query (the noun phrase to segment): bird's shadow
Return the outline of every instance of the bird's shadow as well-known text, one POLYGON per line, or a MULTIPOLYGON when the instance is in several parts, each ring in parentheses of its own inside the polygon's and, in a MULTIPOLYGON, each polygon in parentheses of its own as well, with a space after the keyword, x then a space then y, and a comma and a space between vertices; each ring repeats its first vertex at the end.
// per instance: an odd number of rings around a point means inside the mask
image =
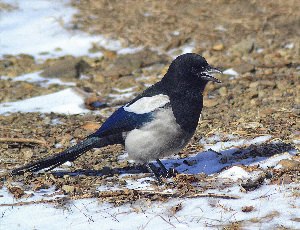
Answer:
MULTIPOLYGON (((277 142, 275 143, 269 143, 255 144, 242 148, 237 148, 237 147, 218 152, 211 150, 200 152, 195 155, 186 158, 178 159, 165 159, 161 162, 168 168, 174 168, 178 173, 193 174, 197 174, 204 173, 208 175, 220 172, 225 168, 234 165, 265 164, 266 160, 271 157, 275 157, 275 155, 285 153, 291 156, 296 154, 296 149, 290 144, 282 142, 277 142)), ((88 170, 64 171, 66 170, 52 171, 51 173, 56 176, 61 177, 65 175, 74 176, 82 175, 91 176, 102 176, 107 175, 107 176, 127 174, 136 174, 148 172, 147 168, 141 165, 133 165, 122 168, 112 168, 106 167, 101 170, 88 170)))

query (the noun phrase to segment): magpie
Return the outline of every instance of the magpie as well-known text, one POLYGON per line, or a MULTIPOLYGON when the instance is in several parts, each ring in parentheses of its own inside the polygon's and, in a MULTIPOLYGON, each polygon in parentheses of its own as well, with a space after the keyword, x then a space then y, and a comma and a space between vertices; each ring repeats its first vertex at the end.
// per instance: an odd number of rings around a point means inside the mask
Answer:
POLYGON ((90 149, 103 147, 116 144, 122 144, 128 153, 128 157, 136 162, 147 166, 148 170, 160 181, 161 176, 167 177, 169 172, 159 159, 177 153, 185 147, 195 132, 201 113, 203 105, 203 92, 206 86, 209 81, 220 83, 218 79, 211 75, 211 73, 223 73, 219 70, 209 65, 203 57, 194 53, 187 53, 177 57, 170 65, 167 72, 161 80, 147 89, 135 98, 115 111, 102 125, 96 132, 88 136, 84 140, 60 153, 29 164, 11 171, 11 175, 18 175, 28 172, 35 172, 44 169, 50 170, 68 161, 74 161, 84 153, 90 149), (156 160, 159 166, 158 169, 151 161, 156 160), (162 173, 158 173, 160 168, 162 173))

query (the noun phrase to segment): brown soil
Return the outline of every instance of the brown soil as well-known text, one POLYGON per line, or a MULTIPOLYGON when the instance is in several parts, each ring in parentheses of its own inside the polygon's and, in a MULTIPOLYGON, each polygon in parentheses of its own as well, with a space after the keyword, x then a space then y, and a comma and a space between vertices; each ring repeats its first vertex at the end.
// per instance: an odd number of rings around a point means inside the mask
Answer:
MULTIPOLYGON (((110 106, 121 104, 126 100, 116 102, 107 96, 111 93, 116 93, 113 88, 126 88, 135 86, 136 94, 162 77, 171 60, 166 51, 173 49, 181 49, 184 44, 195 44, 194 51, 203 55, 209 63, 222 69, 233 68, 241 74, 234 78, 227 75, 220 76, 221 84, 208 84, 204 99, 203 119, 199 124, 196 134, 189 145, 179 154, 180 158, 203 149, 198 140, 202 137, 209 137, 216 133, 238 135, 242 138, 252 138, 262 135, 272 135, 288 145, 299 138, 300 88, 299 70, 300 42, 300 1, 235 1, 231 0, 205 1, 101 1, 84 0, 72 1, 72 5, 78 8, 78 13, 73 20, 73 30, 83 30, 93 34, 101 34, 122 40, 124 45, 144 46, 149 48, 134 54, 118 55, 114 51, 104 50, 104 58, 74 57, 64 57, 39 64, 32 57, 25 55, 4 57, 0 62, 1 75, 14 77, 26 73, 41 70, 48 76, 50 72, 63 80, 70 80, 77 83, 77 87, 88 94, 99 96, 110 105, 103 114, 112 112, 115 108, 110 106), (90 76, 86 79, 78 79, 79 74, 90 76), (290 49, 288 44, 294 44, 290 49), (65 72, 71 73, 66 77, 65 72), (144 75, 149 78, 140 78, 144 75), (159 47, 161 52, 156 52, 159 47)), ((178 196, 186 196, 222 186, 229 186, 231 182, 223 181, 201 175, 177 175, 173 183, 167 183, 163 188, 152 182, 158 191, 168 188, 177 188, 178 194, 159 194, 139 193, 125 189, 126 181, 118 176, 121 169, 132 171, 139 170, 145 173, 145 170, 127 162, 117 160, 122 151, 121 146, 111 146, 106 148, 91 151, 78 159, 66 171, 85 170, 94 170, 94 172, 84 171, 77 176, 55 173, 9 177, 0 182, 0 187, 4 182, 16 197, 22 197, 24 189, 39 190, 53 185, 71 197, 98 197, 118 204, 141 198, 156 200, 165 200, 169 197, 178 196), (101 185, 117 185, 124 188, 124 194, 100 193, 96 189, 101 185), (21 182, 22 186, 19 190, 14 187, 15 182, 21 182)), ((29 113, 0 116, 0 138, 28 138, 42 141, 47 144, 1 141, 0 146, 0 169, 12 169, 25 163, 59 152, 94 131, 107 118, 99 115, 71 115, 29 113), (53 119, 59 119, 63 124, 53 123, 53 119), (61 145, 60 149, 55 148, 56 143, 61 145)), ((47 88, 24 82, 13 82, 9 80, 0 80, 0 102, 13 101, 60 90, 62 86, 53 85, 47 88)), ((275 170, 271 183, 288 183, 295 182, 300 170, 275 170)), ((252 154, 270 155, 270 148, 254 148, 252 154)), ((145 176, 133 173, 132 179, 145 176)))

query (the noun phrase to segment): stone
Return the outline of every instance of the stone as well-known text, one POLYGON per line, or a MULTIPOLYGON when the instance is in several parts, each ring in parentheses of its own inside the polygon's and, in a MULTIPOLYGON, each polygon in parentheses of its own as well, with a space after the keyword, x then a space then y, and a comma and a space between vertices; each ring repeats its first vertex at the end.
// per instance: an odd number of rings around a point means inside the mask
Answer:
POLYGON ((245 38, 247 39, 242 40, 238 43, 234 45, 230 48, 230 51, 236 54, 247 54, 251 53, 254 49, 255 46, 254 39, 250 38, 245 38))
POLYGON ((65 193, 71 194, 69 193, 74 193, 75 191, 75 187, 70 185, 64 185, 63 184, 62 189, 65 193))
POLYGON ((283 166, 282 167, 282 168, 287 169, 293 169, 300 168, 300 162, 295 160, 283 159, 284 160, 280 160, 278 164, 279 165, 283 166))
POLYGON ((105 50, 103 53, 104 57, 110 60, 112 60, 116 58, 117 57, 117 53, 114 51, 109 50, 105 50))
POLYGON ((97 130, 100 126, 100 124, 95 122, 88 122, 86 123, 80 127, 88 131, 92 131, 93 132, 97 130))
POLYGON ((224 45, 222 43, 218 43, 214 45, 212 49, 215 51, 220 51, 224 50, 224 45))
POLYGON ((103 100, 104 99, 98 96, 92 96, 85 99, 85 105, 88 109, 92 110, 101 109, 107 107, 107 103, 103 100))
POLYGON ((45 67, 44 70, 41 74, 42 76, 52 78, 50 77, 59 78, 79 78, 82 72, 83 72, 90 67, 87 62, 84 61, 84 60, 72 57, 64 57, 64 58, 57 60, 54 62, 45 67))
POLYGON ((246 73, 253 72, 255 69, 254 65, 251 64, 246 62, 243 62, 239 63, 237 66, 236 64, 233 68, 239 73, 242 74, 246 73))
POLYGON ((249 85, 250 88, 257 88, 259 84, 259 82, 258 81, 253 81, 255 82, 251 82, 249 85))
POLYGON ((218 105, 219 102, 217 100, 211 99, 208 99, 204 100, 204 104, 203 102, 204 107, 213 107, 217 105, 218 105))
POLYGON ((227 88, 223 86, 223 88, 222 86, 219 90, 219 94, 223 97, 227 95, 228 93, 227 88))
POLYGON ((105 77, 101 74, 96 74, 93 76, 93 80, 98 83, 105 83, 105 77))
POLYGON ((31 149, 27 149, 29 150, 24 151, 24 159, 26 160, 30 160, 32 158, 33 154, 32 150, 31 149))
POLYGON ((242 212, 250 212, 254 210, 254 207, 252 206, 245 206, 243 207, 242 208, 242 212))
POLYGON ((14 186, 8 186, 8 189, 10 193, 12 193, 14 197, 18 199, 20 198, 25 194, 24 189, 20 188, 22 187, 14 186))

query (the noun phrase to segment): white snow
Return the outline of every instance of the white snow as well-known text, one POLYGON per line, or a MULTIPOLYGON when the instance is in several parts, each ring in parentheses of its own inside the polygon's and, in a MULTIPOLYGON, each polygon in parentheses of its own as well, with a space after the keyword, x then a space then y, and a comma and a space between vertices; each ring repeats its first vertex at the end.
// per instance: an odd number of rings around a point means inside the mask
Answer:
MULTIPOLYGON (((56 195, 54 187, 37 191, 25 191, 26 194, 33 194, 30 198, 15 199, 5 185, 0 189, 0 229, 95 229, 198 229, 222 229, 225 224, 241 221, 242 229, 269 229, 284 228, 300 229, 300 222, 292 218, 299 218, 300 200, 294 193, 299 193, 299 184, 277 185, 270 185, 267 181, 259 188, 250 192, 245 192, 235 181, 250 179, 257 176, 257 172, 247 172, 241 165, 252 166, 256 165, 260 170, 266 170, 271 167, 280 168, 279 161, 283 159, 290 159, 296 154, 296 150, 277 154, 271 157, 246 155, 250 152, 250 144, 275 143, 270 135, 263 136, 252 139, 243 139, 235 135, 226 135, 227 141, 223 141, 225 136, 221 134, 216 134, 208 138, 204 138, 199 141, 204 147, 204 152, 195 153, 184 159, 173 158, 161 160, 166 167, 174 167, 179 173, 196 174, 202 173, 215 176, 220 180, 233 181, 233 185, 228 187, 222 187, 204 192, 239 196, 241 199, 231 200, 216 198, 171 198, 166 203, 154 202, 148 203, 141 200, 116 207, 107 203, 99 203, 97 199, 86 199, 70 201, 62 207, 44 203, 19 206, 8 205, 14 203, 46 200, 62 197, 64 195, 56 195), (176 205, 181 205, 182 209, 176 213, 172 213, 170 209, 176 205), (241 211, 244 206, 253 206, 253 211, 249 212, 241 211)), ((102 55, 99 53, 90 54, 88 50, 95 43, 108 49, 116 51, 121 54, 139 51, 143 47, 129 48, 123 48, 119 41, 111 40, 99 35, 95 36, 71 29, 71 19, 76 10, 68 5, 69 1, 65 0, 7 0, 1 1, 19 7, 9 12, 2 11, 0 17, 0 57, 5 54, 17 54, 24 53, 32 55, 39 59, 62 56, 68 54, 76 56, 87 55, 102 55)), ((17 112, 30 112, 76 114, 89 112, 84 106, 84 98, 74 89, 69 88, 58 92, 19 101, 0 104, 0 114, 5 114, 17 112)), ((51 84, 60 84, 70 86, 75 86, 73 82, 63 82, 59 79, 40 77, 40 71, 12 78, 12 81, 26 81, 46 87, 51 84)), ((153 191, 151 184, 153 177, 146 177, 135 179, 126 173, 119 176, 127 182, 126 187, 132 189, 153 191)), ((120 94, 109 94, 115 100, 126 100, 134 96, 133 88, 123 89, 113 89, 120 94)), ((98 191, 119 190, 121 185, 113 184, 99 186, 98 191)), ((192 42, 181 47, 182 53, 191 52, 196 45, 192 42)), ((238 76, 237 72, 231 68, 222 72, 229 75, 238 76)), ((56 125, 62 122, 58 119, 51 119, 50 124, 56 125)), ((169 55, 178 55, 178 49, 169 51, 169 55)), ((118 160, 125 160, 127 153, 119 156, 118 160)), ((220 25, 216 30, 225 30, 220 25)), ((285 48, 294 48, 289 43, 285 48)), ((77 140, 72 140, 70 144, 75 144, 77 140)), ((67 162, 64 166, 70 166, 71 162, 67 162)), ((299 140, 294 140, 295 144, 299 144, 299 140)), ((54 147, 61 148, 60 143, 54 147)))
POLYGON ((35 56, 40 59, 45 59, 51 57, 57 57, 65 55, 83 56, 81 55, 101 56, 101 52, 90 54, 88 50, 91 48, 93 43, 103 47, 107 49, 117 51, 123 54, 136 52, 142 49, 142 47, 133 48, 129 47, 123 48, 120 41, 109 39, 99 35, 93 36, 78 30, 72 29, 71 21, 72 17, 76 12, 76 9, 71 7, 68 0, 28 0, 24 1, 20 0, 6 0, 5 2, 17 7, 11 11, 2 11, 0 17, 0 29, 1 33, 0 40, 0 57, 5 54, 17 55, 23 53, 35 56))
POLYGON ((74 82, 64 82, 62 81, 58 78, 47 78, 40 76, 40 73, 43 71, 37 71, 39 72, 35 72, 18 76, 13 78, 4 76, 1 76, 0 79, 10 79, 13 81, 25 81, 30 83, 34 83, 38 85, 43 87, 47 87, 52 84, 62 85, 71 86, 76 86, 76 83, 74 82))
POLYGON ((288 43, 284 45, 284 48, 289 49, 293 49, 295 45, 293 44, 295 43, 288 43))
MULTIPOLYGON (((242 229, 274 229, 280 227, 299 229, 300 225, 294 218, 299 218, 300 199, 293 195, 299 191, 298 184, 279 185, 271 185, 264 183, 261 187, 246 193, 238 184, 205 191, 205 193, 212 193, 239 196, 237 200, 208 197, 198 198, 173 198, 164 203, 160 202, 154 202, 148 203, 143 200, 115 207, 107 203, 100 203, 95 199, 86 199, 70 201, 62 208, 58 208, 50 204, 35 204, 20 206, 1 206, 1 204, 6 204, 53 198, 45 196, 54 192, 53 188, 36 193, 31 198, 14 199, 5 186, 0 190, 0 229, 51 229, 55 228, 64 229, 99 229, 100 225, 102 230, 111 229, 177 229, 222 229, 223 225, 241 221, 242 229), (182 209, 176 213, 172 213, 171 208, 177 205, 181 205, 182 209), (252 206, 253 210, 249 212, 242 212, 243 208, 252 206)), ((268 141, 272 143, 269 136, 263 136, 248 140, 237 141, 234 146, 225 144, 222 149, 216 148, 221 152, 206 151, 184 159, 166 159, 162 161, 168 168, 175 163, 179 165, 175 168, 181 173, 197 174, 203 172, 209 174, 220 173, 216 176, 222 180, 229 180, 236 181, 257 178, 258 172, 248 172, 240 166, 234 164, 242 164, 251 165, 258 164, 261 168, 272 167, 282 159, 290 158, 294 151, 278 154, 272 157, 266 157, 243 159, 243 154, 247 153, 247 148, 239 152, 241 160, 229 158, 236 157, 235 153, 242 144, 243 147, 256 143, 260 144, 268 141), (194 165, 188 167, 183 161, 194 161, 194 165), (229 159, 226 163, 220 160, 225 156, 229 159)), ((153 177, 146 177, 138 179, 131 179, 130 175, 123 174, 119 176, 126 180, 126 187, 130 189, 154 191, 150 183, 153 177)), ((118 184, 106 184, 98 187, 98 191, 115 191, 121 189, 118 184)), ((218 142, 217 134, 210 139, 218 142)), ((238 138, 231 134, 230 138, 238 138)), ((53 195, 58 198, 63 195, 53 195)), ((166 190, 162 192, 173 192, 166 190)), ((33 191, 26 191, 27 194, 33 191)))
MULTIPOLYGON (((224 142, 218 142, 211 145, 212 144, 205 144, 205 150, 207 150, 211 149, 215 151, 219 151, 222 150, 227 149, 230 147, 240 146, 244 145, 257 144, 262 143, 267 141, 272 138, 271 137, 270 135, 266 135, 264 136, 260 136, 255 138, 251 140, 240 139, 236 140, 232 140, 224 142)), ((212 140, 219 140, 218 137, 219 136, 214 136, 210 138, 209 137, 209 142, 212 140)), ((200 142, 201 144, 206 143, 207 143, 205 139, 201 139, 200 142)), ((228 138, 232 139, 236 139, 236 137, 234 136, 228 136, 228 138)))
POLYGON ((135 88, 138 88, 135 86, 133 87, 131 87, 122 89, 116 88, 112 88, 112 90, 113 90, 120 93, 126 93, 134 91, 135 88))
POLYGON ((84 101, 83 97, 78 94, 74 89, 64 89, 64 90, 50 94, 31 98, 19 101, 14 102, 0 103, 0 114, 3 114, 19 112, 35 112, 48 113, 55 112, 53 113, 71 114, 75 114, 86 113, 90 111, 84 108, 84 101))
MULTIPOLYGON (((274 229, 282 225, 287 228, 300 229, 300 223, 292 220, 292 218, 299 217, 300 199, 295 199, 292 195, 293 191, 298 188, 294 185, 272 185, 261 187, 252 192, 246 193, 241 192, 238 186, 222 189, 218 191, 213 190, 207 191, 213 193, 225 193, 229 195, 237 195, 242 199, 230 200, 215 198, 172 199, 165 203, 158 202, 150 203, 138 202, 117 207, 107 203, 100 203, 95 199, 87 199, 72 201, 64 208, 57 208, 53 205, 45 204, 0 207, 1 218, 0 225, 0 229, 99 229, 100 225, 102 230, 113 229, 184 229, 222 229, 222 225, 234 222, 242 221, 241 225, 246 229, 274 229), (182 209, 176 213, 171 213, 171 208, 177 205, 181 205, 182 209), (242 212, 241 209, 247 206, 253 206, 253 211, 249 212, 242 212), (260 218, 264 219, 260 222, 260 218)), ((0 199, 8 199, 8 195, 0 199)))
POLYGON ((172 49, 167 52, 167 54, 173 58, 177 58, 176 57, 186 53, 192 53, 195 48, 195 42, 193 41, 189 43, 187 43, 179 47, 175 48, 172 49))
POLYGON ((278 164, 279 162, 280 161, 284 159, 292 159, 290 158, 294 155, 291 151, 290 153, 286 152, 287 153, 277 154, 275 155, 270 157, 267 159, 259 162, 259 164, 260 168, 265 169, 272 167, 278 166, 275 168, 279 168, 278 164))
POLYGON ((218 177, 223 178, 229 178, 235 181, 239 179, 246 179, 251 178, 251 175, 247 171, 242 168, 238 166, 234 166, 230 168, 229 169, 222 172, 218 175, 218 177))
POLYGON ((223 74, 237 76, 239 75, 234 69, 230 68, 225 70, 224 69, 223 74))

